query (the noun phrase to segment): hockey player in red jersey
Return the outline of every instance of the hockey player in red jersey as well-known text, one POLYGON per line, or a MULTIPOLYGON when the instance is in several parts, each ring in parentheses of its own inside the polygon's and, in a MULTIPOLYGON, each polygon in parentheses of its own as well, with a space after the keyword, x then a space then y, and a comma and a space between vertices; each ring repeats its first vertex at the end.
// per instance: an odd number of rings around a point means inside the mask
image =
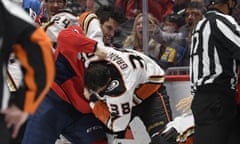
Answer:
POLYGON ((102 124, 94 116, 90 107, 87 100, 83 97, 83 77, 85 69, 84 64, 84 60, 82 62, 81 53, 102 54, 101 53, 98 48, 96 41, 86 38, 83 33, 81 28, 78 26, 70 26, 70 27, 61 31, 58 38, 58 44, 56 50, 54 54, 56 67, 56 77, 54 82, 50 90, 37 111, 34 115, 30 117, 24 137, 23 144, 53 144, 61 133, 66 138, 73 143, 92 144, 107 144, 106 136, 102 124))

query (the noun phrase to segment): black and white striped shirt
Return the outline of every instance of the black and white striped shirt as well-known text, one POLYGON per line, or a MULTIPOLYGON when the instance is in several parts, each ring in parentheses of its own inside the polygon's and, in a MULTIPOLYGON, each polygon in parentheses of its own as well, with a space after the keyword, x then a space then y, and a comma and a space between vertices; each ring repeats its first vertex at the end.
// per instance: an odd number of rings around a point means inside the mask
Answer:
POLYGON ((209 10, 201 21, 199 21, 193 31, 190 56, 190 76, 192 87, 193 92, 197 90, 199 86, 203 86, 209 84, 215 84, 223 86, 230 89, 235 89, 237 81, 237 63, 240 59, 240 28, 234 18, 228 15, 225 15, 215 10, 209 10))

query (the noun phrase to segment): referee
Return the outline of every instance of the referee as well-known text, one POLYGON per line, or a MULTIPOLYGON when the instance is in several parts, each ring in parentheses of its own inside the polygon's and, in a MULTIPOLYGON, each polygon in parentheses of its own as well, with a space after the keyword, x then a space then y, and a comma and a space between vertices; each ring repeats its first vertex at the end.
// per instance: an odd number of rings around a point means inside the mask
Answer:
POLYGON ((203 19, 197 23, 192 33, 192 39, 190 57, 190 70, 191 86, 194 97, 191 108, 194 116, 196 129, 195 128, 194 140, 194 144, 240 144, 239 134, 237 131, 240 131, 237 126, 238 123, 236 119, 237 113, 237 107, 235 99, 237 79, 237 70, 240 57, 240 27, 231 15, 231 11, 236 6, 236 1, 232 0, 204 0, 208 10, 203 19))
POLYGON ((51 42, 46 33, 40 28, 36 26, 30 16, 20 7, 8 0, 0 0, 0 68, 1 66, 0 73, 0 144, 9 144, 9 131, 14 133, 11 133, 14 138, 16 135, 16 129, 20 128, 22 124, 22 117, 16 114, 22 114, 19 112, 34 113, 36 109, 41 102, 52 83, 54 79, 55 73, 55 68, 54 61, 51 49, 51 42), (23 79, 21 79, 21 85, 24 89, 20 93, 16 93, 16 98, 14 101, 14 108, 9 102, 10 98, 7 87, 7 82, 11 81, 10 74, 7 73, 8 68, 9 56, 13 52, 20 62, 21 66, 21 70, 23 73, 23 79))

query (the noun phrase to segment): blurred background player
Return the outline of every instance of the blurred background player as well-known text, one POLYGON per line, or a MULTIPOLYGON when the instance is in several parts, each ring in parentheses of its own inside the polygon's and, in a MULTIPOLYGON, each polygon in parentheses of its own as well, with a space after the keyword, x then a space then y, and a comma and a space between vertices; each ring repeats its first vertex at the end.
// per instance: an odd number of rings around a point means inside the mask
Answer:
POLYGON ((57 46, 57 38, 60 32, 64 29, 68 28, 70 26, 75 25, 79 25, 78 20, 78 18, 73 14, 71 10, 67 9, 61 9, 57 11, 55 15, 53 15, 49 21, 43 28, 51 39, 53 44, 53 51, 55 51, 55 49, 57 46))
POLYGON ((46 15, 44 19, 42 19, 41 24, 43 27, 48 23, 52 16, 56 14, 58 10, 60 10, 66 8, 66 0, 45 0, 44 2, 44 6, 45 10, 44 8, 45 11, 43 12, 47 13, 44 15, 46 15))

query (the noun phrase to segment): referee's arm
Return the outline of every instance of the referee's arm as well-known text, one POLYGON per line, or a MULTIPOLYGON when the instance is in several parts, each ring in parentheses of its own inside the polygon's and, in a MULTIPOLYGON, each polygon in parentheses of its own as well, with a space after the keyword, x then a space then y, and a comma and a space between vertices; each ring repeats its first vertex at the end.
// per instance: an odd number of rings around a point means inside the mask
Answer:
MULTIPOLYGON (((221 33, 217 36, 222 36, 226 38, 220 38, 225 40, 224 42, 231 53, 233 58, 239 61, 240 61, 240 27, 234 19, 233 17, 229 16, 225 17, 218 17, 220 18, 216 19, 216 23, 217 27, 220 32, 221 33)), ((218 34, 217 32, 216 34, 218 34)))

